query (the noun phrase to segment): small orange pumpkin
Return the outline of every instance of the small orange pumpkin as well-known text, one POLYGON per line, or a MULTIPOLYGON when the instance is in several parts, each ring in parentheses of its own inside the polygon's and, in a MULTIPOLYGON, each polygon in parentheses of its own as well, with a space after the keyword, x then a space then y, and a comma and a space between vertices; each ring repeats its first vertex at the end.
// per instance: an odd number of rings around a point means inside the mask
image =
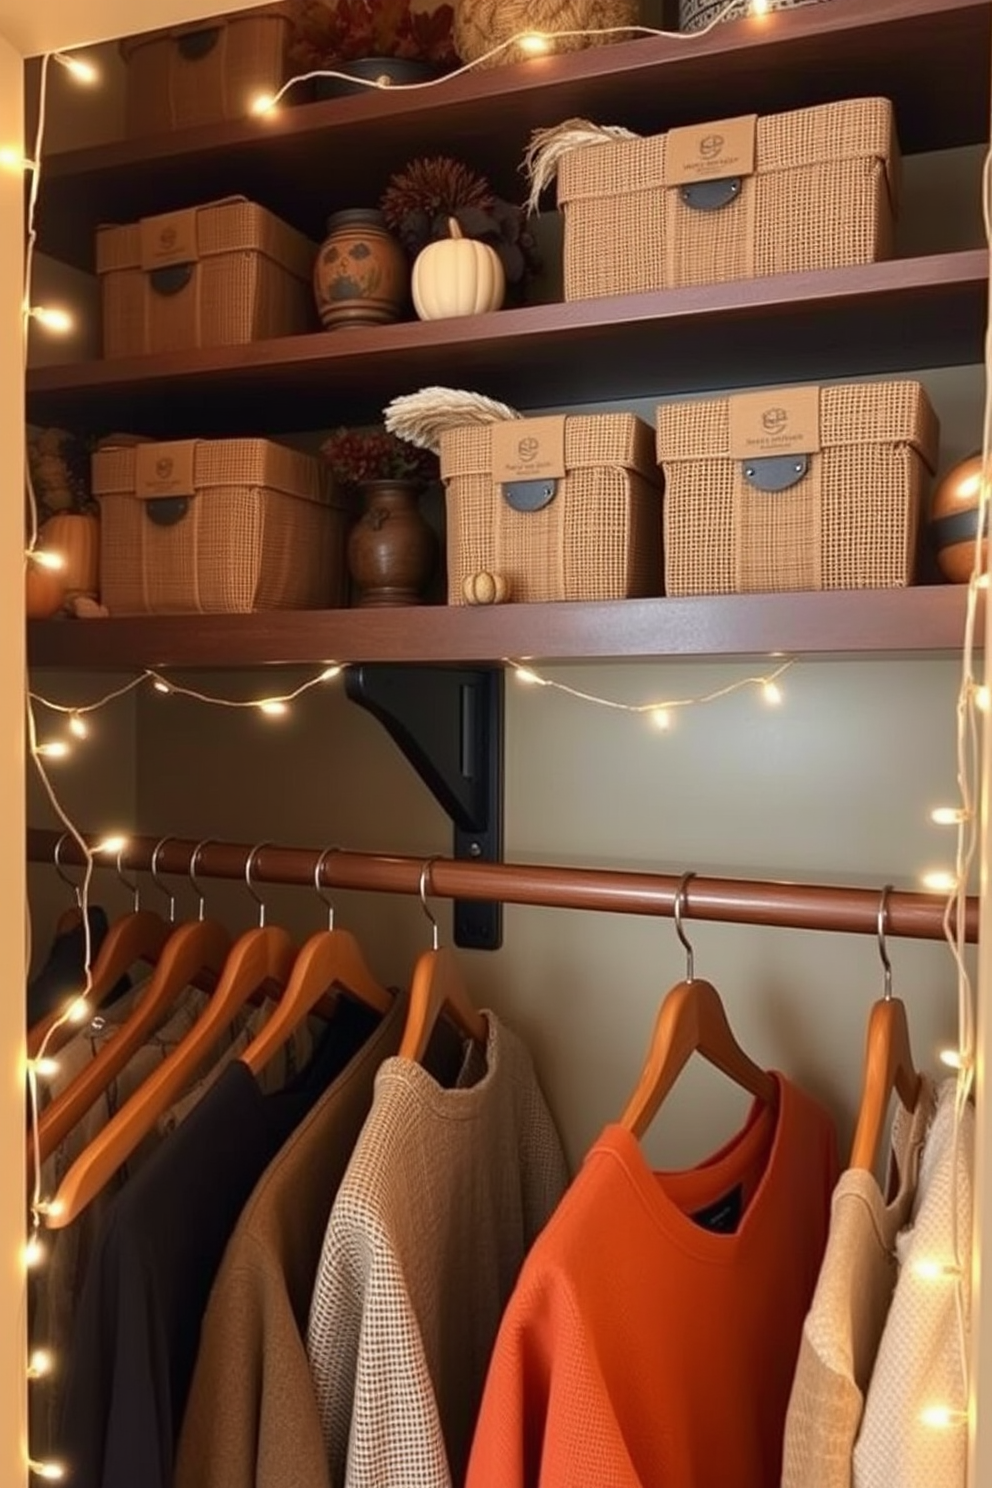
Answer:
POLYGON ((509 587, 506 579, 503 575, 486 571, 480 571, 467 576, 463 583, 463 596, 469 605, 487 605, 505 603, 509 596, 509 587))
POLYGON ((28 559, 25 571, 25 612, 28 619, 46 619, 56 614, 64 603, 66 592, 63 572, 49 569, 28 559))
POLYGON ((39 534, 42 546, 61 555, 65 564, 60 574, 65 593, 80 593, 96 599, 99 591, 100 528, 99 517, 91 513, 59 513, 49 518, 43 525, 39 534))

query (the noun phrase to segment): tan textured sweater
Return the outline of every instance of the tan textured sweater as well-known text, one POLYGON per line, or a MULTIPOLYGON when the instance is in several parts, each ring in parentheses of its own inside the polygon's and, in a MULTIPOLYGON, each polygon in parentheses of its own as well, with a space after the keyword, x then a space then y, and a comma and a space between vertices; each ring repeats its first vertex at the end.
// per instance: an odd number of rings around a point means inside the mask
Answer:
POLYGON ((785 1427, 782 1488, 852 1488, 852 1453, 861 1421, 864 1401, 897 1278, 896 1240, 909 1218, 916 1189, 921 1148, 934 1111, 935 1091, 924 1077, 914 1114, 898 1110, 894 1119, 891 1149, 898 1185, 888 1205, 872 1173, 852 1168, 843 1173, 834 1191, 827 1248, 810 1310, 806 1319, 785 1427))
POLYGON ((227 1247, 204 1318, 196 1367, 178 1448, 175 1488, 328 1488, 327 1462, 303 1338, 318 1260, 334 1195, 372 1101, 375 1071, 399 1046, 405 1021, 407 1000, 404 994, 271 1163, 256 1186, 227 1247))
POLYGON ((422 1066, 397 1058, 387 1060, 377 1076, 374 1103, 331 1211, 311 1309, 307 1345, 321 1416, 332 1484, 339 1488, 444 1488, 462 1482, 488 1363, 501 1315, 529 1246, 564 1192, 568 1174, 560 1142, 524 1045, 490 1014, 485 1056, 472 1045, 456 1089, 442 1089, 422 1066))

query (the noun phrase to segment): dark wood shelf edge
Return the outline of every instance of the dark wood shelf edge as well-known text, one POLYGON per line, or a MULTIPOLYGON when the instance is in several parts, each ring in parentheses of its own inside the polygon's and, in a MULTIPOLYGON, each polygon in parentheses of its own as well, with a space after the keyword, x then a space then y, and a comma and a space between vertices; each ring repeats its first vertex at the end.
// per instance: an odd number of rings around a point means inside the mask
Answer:
MULTIPOLYGON (((248 615, 113 618, 88 621, 33 621, 28 624, 28 663, 35 668, 129 672, 149 668, 233 668, 383 661, 420 664, 487 664, 509 659, 543 661, 727 659, 774 655, 819 657, 934 656, 958 652, 963 641, 967 594, 964 586, 942 585, 903 589, 500 606, 492 608, 445 607, 259 613, 248 615)), ((984 605, 976 634, 983 645, 984 605)))

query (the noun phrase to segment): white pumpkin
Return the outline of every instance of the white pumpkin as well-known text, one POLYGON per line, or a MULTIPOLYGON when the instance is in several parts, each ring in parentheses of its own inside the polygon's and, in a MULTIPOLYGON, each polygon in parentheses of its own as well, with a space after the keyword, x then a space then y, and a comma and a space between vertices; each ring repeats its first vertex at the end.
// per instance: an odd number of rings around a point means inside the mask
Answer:
POLYGON ((419 319, 429 320, 477 314, 498 310, 502 305, 505 293, 505 276, 499 255, 487 244, 464 237, 456 220, 452 217, 449 221, 450 237, 427 245, 414 260, 411 286, 414 305, 419 319))

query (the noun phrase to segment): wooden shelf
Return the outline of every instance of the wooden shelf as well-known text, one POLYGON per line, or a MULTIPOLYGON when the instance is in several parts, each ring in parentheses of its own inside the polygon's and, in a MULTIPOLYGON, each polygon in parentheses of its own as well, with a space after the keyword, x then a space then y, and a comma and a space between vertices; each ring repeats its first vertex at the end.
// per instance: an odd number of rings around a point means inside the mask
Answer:
POLYGON ((412 153, 453 152, 489 174, 499 189, 518 197, 522 186, 518 168, 531 131, 579 114, 648 133, 683 123, 804 106, 862 94, 884 94, 895 101, 901 146, 907 153, 987 140, 992 9, 988 0, 832 0, 826 4, 728 23, 692 40, 649 38, 470 73, 427 89, 386 91, 284 108, 276 114, 55 155, 46 164, 39 219, 41 249, 84 268, 93 266, 93 230, 102 222, 126 220, 241 191, 318 238, 330 210, 375 202, 389 173, 405 164, 412 153))
POLYGON ((843 656, 950 654, 961 647, 967 589, 949 585, 886 590, 503 606, 492 608, 437 607, 268 613, 243 616, 195 616, 39 621, 28 623, 28 656, 33 667, 134 671, 144 668, 246 668, 276 664, 350 662, 486 663, 509 657, 547 662, 620 658, 689 659, 770 655, 843 656))
POLYGON ((441 380, 507 400, 522 409, 779 381, 817 380, 981 361, 989 260, 984 250, 968 251, 821 272, 783 275, 706 287, 545 305, 453 320, 342 330, 226 348, 38 368, 27 375, 29 419, 95 431, 129 427, 156 437, 294 431, 378 415, 389 399, 441 380))

